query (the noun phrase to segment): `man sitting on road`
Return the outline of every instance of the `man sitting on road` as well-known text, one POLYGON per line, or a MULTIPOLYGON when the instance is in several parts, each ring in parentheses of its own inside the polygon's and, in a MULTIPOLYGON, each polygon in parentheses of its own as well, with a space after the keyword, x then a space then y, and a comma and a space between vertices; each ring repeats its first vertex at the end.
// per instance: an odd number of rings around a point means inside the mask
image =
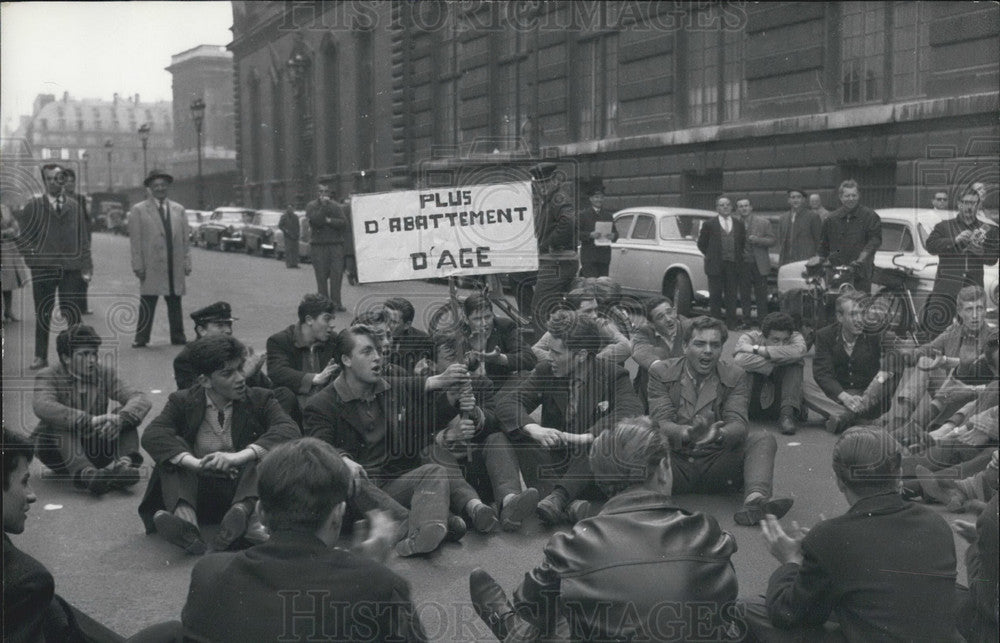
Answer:
POLYGON ((244 535, 251 542, 261 542, 267 537, 254 510, 257 496, 257 462, 274 446, 301 436, 298 427, 281 408, 271 390, 247 387, 242 371, 246 353, 244 345, 227 334, 197 339, 191 346, 192 362, 198 373, 197 385, 171 394, 162 412, 146 429, 141 444, 157 463, 138 511, 149 533, 159 532, 165 539, 192 554, 204 554, 206 546, 198 526, 199 517, 206 518, 228 507, 212 547, 224 551, 244 535))
POLYGON ((515 382, 519 373, 528 373, 536 365, 537 359, 531 349, 529 338, 533 329, 519 326, 515 321, 496 316, 490 299, 485 295, 476 293, 468 296, 463 303, 469 349, 474 351, 480 363, 480 368, 493 385, 495 391, 500 391, 504 386, 515 382))
POLYGON ((685 511, 670 501, 673 477, 669 444, 648 417, 625 419, 596 438, 588 460, 596 482, 610 498, 599 514, 578 524, 570 533, 556 533, 545 547, 543 563, 525 575, 510 605, 503 590, 487 572, 476 568, 470 576, 470 596, 474 608, 500 641, 571 640, 728 640, 730 611, 738 591, 737 578, 731 560, 737 542, 710 515, 685 511))
POLYGON ((53 576, 41 563, 15 546, 9 536, 24 533, 28 509, 37 499, 29 483, 30 475, 29 466, 33 458, 33 444, 4 426, 2 430, 3 524, 3 606, 2 629, 4 641, 21 641, 61 643, 69 641, 98 641, 110 643, 125 640, 73 607, 55 593, 53 576))
POLYGON ((33 411, 40 421, 34 433, 39 459, 53 471, 67 476, 78 487, 86 489, 96 496, 115 488, 124 489, 135 485, 140 479, 139 466, 142 462, 137 429, 151 408, 151 402, 144 394, 120 380, 114 369, 99 362, 97 353, 102 341, 91 326, 76 324, 60 332, 55 342, 60 365, 41 370, 36 377, 33 396, 33 411), (108 414, 108 405, 112 400, 120 405, 117 411, 108 414))
POLYGON ((808 531, 795 525, 787 534, 773 515, 761 526, 770 551, 781 565, 770 577, 765 606, 749 602, 746 613, 752 640, 837 640, 856 641, 917 640, 960 641, 955 629, 956 561, 954 538, 944 518, 923 506, 903 501, 898 492, 901 456, 899 444, 885 431, 872 427, 855 427, 842 434, 834 448, 833 465, 838 487, 852 507, 844 515, 821 522, 808 531))
POLYGON ((784 515, 791 508, 792 500, 787 498, 772 498, 773 471, 777 444, 773 435, 761 429, 747 431, 748 390, 747 377, 742 369, 720 359, 728 334, 724 321, 709 317, 694 318, 687 330, 684 356, 658 363, 650 370, 649 397, 650 414, 669 438, 673 456, 673 488, 680 493, 709 493, 737 491, 742 487, 746 498, 734 517, 736 523, 745 526, 755 525, 768 513, 784 515))
MULTIPOLYGON (((594 437, 623 418, 641 415, 643 410, 632 387, 627 371, 613 362, 599 358, 599 352, 604 343, 598 324, 590 316, 564 311, 550 317, 547 335, 552 336, 547 359, 540 360, 530 375, 511 392, 497 401, 497 415, 503 428, 517 444, 528 442, 542 449, 540 456, 550 461, 558 476, 554 489, 538 504, 538 513, 545 523, 575 522, 589 514, 589 501, 576 501, 590 484, 588 454, 594 437), (541 422, 537 424, 530 414, 541 405, 541 422)), ((534 485, 537 481, 530 479, 527 484, 534 485)))
POLYGON ((749 331, 740 336, 734 349, 733 362, 751 375, 751 386, 749 416, 751 420, 773 420, 777 417, 781 433, 792 436, 797 430, 796 417, 800 415, 802 404, 802 390, 804 359, 807 349, 805 338, 796 330, 794 320, 786 313, 777 312, 768 314, 763 320, 760 331, 749 331))
MULTIPOLYGON (((232 316, 232 309, 228 302, 220 301, 195 311, 190 314, 194 324, 196 338, 220 335, 233 335, 233 322, 238 320, 232 316)), ((273 384, 262 369, 267 353, 255 354, 252 348, 247 347, 247 361, 243 371, 247 386, 262 388, 273 388, 273 384)), ((188 389, 195 384, 198 375, 191 363, 191 349, 186 346, 175 358, 173 363, 174 375, 178 390, 188 389)))
POLYGON ((983 353, 992 330, 986 322, 986 298, 984 290, 978 286, 966 286, 959 291, 957 304, 958 318, 934 339, 921 347, 896 349, 894 356, 897 360, 897 368, 905 367, 894 393, 891 408, 881 417, 881 424, 898 437, 911 430, 923 433, 930 418, 932 399, 956 368, 969 366, 983 353), (906 423, 916 424, 910 429, 905 428, 906 423))
POLYGON ((866 332, 863 324, 865 296, 856 290, 839 295, 836 301, 836 322, 817 331, 816 336, 812 378, 804 378, 803 393, 806 406, 827 417, 827 431, 839 433, 856 423, 859 418, 876 419, 884 410, 886 401, 892 394, 897 381, 892 377, 891 372, 880 370, 884 349, 882 332, 866 332))
POLYGON ((488 532, 498 523, 495 511, 476 497, 468 499, 464 507, 454 507, 455 494, 449 473, 440 465, 418 463, 420 451, 428 444, 435 429, 446 424, 458 413, 457 400, 449 399, 444 405, 434 406, 427 393, 469 380, 464 365, 455 364, 439 375, 423 378, 414 376, 385 379, 382 375, 382 357, 375 332, 366 326, 353 326, 340 332, 336 339, 336 355, 342 370, 332 384, 310 398, 304 409, 305 432, 334 446, 350 469, 357 485, 355 506, 363 511, 394 506, 385 497, 410 509, 407 536, 395 546, 400 556, 430 553, 442 543, 449 531, 449 508, 465 513, 479 531, 488 532))
POLYGON ((300 422, 301 409, 308 397, 328 384, 340 370, 334 359, 335 344, 333 337, 334 303, 323 295, 307 294, 298 305, 298 322, 269 337, 266 343, 267 372, 275 388, 284 387, 290 390, 297 398, 298 407, 292 417, 300 422))
POLYGON ((652 298, 645 303, 646 322, 635 330, 632 340, 632 357, 639 367, 634 380, 634 386, 644 408, 648 413, 648 370, 656 363, 674 357, 681 357, 684 352, 684 340, 688 319, 679 315, 671 300, 667 298, 652 298))
MULTIPOLYGON (((579 316, 591 318, 595 323, 601 340, 600 348, 597 357, 621 365, 631 356, 632 346, 630 340, 614 321, 600 314, 599 305, 597 294, 593 285, 587 285, 570 291, 565 298, 571 303, 579 316)), ((554 335, 548 331, 531 347, 539 363, 550 359, 549 354, 554 335)))
POLYGON ((214 555, 199 560, 192 571, 190 588, 182 614, 184 633, 202 641, 277 641, 319 636, 328 641, 425 641, 426 637, 414 609, 408 582, 383 565, 395 527, 384 514, 369 514, 368 540, 353 551, 337 548, 346 505, 354 487, 351 473, 333 447, 317 439, 305 438, 277 446, 260 462, 258 514, 271 533, 270 541, 243 552, 214 555), (304 614, 315 615, 316 621, 301 620, 304 614))
POLYGON ((387 327, 390 333, 393 346, 390 356, 392 363, 399 364, 407 374, 413 374, 415 365, 422 359, 431 357, 433 350, 431 339, 429 334, 413 326, 415 310, 410 300, 400 297, 386 299, 383 305, 385 311, 387 327))

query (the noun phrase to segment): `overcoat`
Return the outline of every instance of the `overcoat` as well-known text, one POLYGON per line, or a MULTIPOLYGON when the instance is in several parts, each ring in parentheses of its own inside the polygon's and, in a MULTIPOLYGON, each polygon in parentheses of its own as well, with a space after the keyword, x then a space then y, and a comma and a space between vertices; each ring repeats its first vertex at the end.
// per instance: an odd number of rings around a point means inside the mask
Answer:
POLYGON ((154 199, 150 198, 133 206, 129 214, 128 223, 133 271, 145 271, 145 278, 140 283, 140 295, 185 295, 185 275, 191 268, 189 237, 189 229, 183 205, 167 199, 171 228, 172 252, 173 294, 170 289, 166 232, 154 199))

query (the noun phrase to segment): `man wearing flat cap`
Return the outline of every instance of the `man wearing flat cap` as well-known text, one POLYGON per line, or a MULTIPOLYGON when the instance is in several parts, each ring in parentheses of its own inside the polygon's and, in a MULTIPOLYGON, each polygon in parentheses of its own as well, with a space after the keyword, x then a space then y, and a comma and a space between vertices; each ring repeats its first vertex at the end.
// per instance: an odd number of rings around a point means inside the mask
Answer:
MULTIPOLYGON (((604 208, 605 187, 601 177, 593 177, 581 185, 581 196, 586 198, 588 202, 584 206, 579 213, 577 221, 580 246, 580 277, 597 277, 608 276, 611 256, 611 249, 609 245, 595 245, 600 233, 596 232, 597 223, 612 224, 613 220, 612 213, 604 208)), ((614 235, 610 241, 615 240, 614 235)))
MULTIPOLYGON (((211 336, 233 334, 233 322, 238 320, 233 316, 230 303, 223 301, 219 301, 189 314, 194 323, 196 338, 211 336)), ((174 360, 173 364, 175 381, 179 390, 188 389, 196 383, 197 373, 193 364, 189 347, 185 346, 174 360)), ((247 347, 248 353, 244 367, 244 374, 248 385, 263 388, 272 388, 272 383, 262 371, 265 353, 255 354, 251 347, 247 347)))
POLYGON ((569 290, 572 282, 576 277, 579 267, 577 248, 575 216, 569 198, 559 185, 556 163, 544 162, 532 167, 529 171, 533 180, 535 231, 538 248, 539 269, 531 302, 531 315, 539 337, 544 333, 549 313, 569 290))
POLYGON ((185 293, 185 277, 191 273, 189 229, 184 206, 167 199, 167 191, 174 178, 165 172, 153 169, 144 181, 150 197, 132 207, 128 219, 133 271, 140 281, 141 302, 133 348, 141 348, 149 343, 158 296, 163 296, 166 303, 172 345, 182 345, 186 343, 180 297, 185 293))

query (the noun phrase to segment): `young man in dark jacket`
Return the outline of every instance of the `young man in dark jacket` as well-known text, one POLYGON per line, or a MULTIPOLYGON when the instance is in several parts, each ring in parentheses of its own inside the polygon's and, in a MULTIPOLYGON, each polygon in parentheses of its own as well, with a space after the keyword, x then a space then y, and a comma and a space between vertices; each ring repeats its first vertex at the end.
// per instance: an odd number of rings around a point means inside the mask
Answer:
POLYGON ((332 189, 328 184, 322 183, 318 185, 318 197, 306 205, 306 215, 310 228, 310 256, 316 277, 318 293, 328 298, 332 301, 337 312, 347 312, 341 301, 341 290, 344 262, 344 249, 348 228, 348 221, 339 203, 332 198, 332 189))
POLYGON ((673 477, 669 444, 648 417, 629 418, 602 432, 594 442, 589 459, 595 481, 610 498, 599 514, 577 524, 571 532, 554 534, 544 549, 544 561, 525 575, 510 604, 497 582, 481 568, 470 574, 470 596, 474 608, 500 641, 571 640, 728 640, 738 586, 731 558, 737 542, 708 514, 689 512, 676 506, 671 499, 673 477))

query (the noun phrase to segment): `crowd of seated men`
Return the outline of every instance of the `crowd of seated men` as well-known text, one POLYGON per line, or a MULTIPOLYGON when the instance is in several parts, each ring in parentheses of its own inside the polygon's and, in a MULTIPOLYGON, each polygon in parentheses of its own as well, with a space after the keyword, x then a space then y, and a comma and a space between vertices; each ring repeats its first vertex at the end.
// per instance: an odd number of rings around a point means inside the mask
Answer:
MULTIPOLYGON (((476 611, 500 640, 684 639, 710 631, 716 640, 843 640, 996 638, 998 341, 996 329, 985 322, 985 294, 976 286, 960 290, 954 326, 923 346, 871 325, 867 298, 850 291, 836 301, 836 322, 818 332, 813 356, 788 314, 774 311, 730 342, 726 324, 711 317, 681 318, 669 299, 652 299, 638 316, 605 278, 582 281, 550 316, 541 337, 494 313, 489 297, 473 294, 463 302, 464 322, 429 335, 414 327, 414 307, 403 298, 391 298, 336 329, 333 302, 319 294, 303 297, 294 323, 270 336, 262 356, 233 337, 233 308, 223 301, 193 313, 197 337, 173 362, 179 389, 142 433, 141 444, 155 465, 138 511, 147 529, 194 556, 214 552, 196 565, 181 621, 153 626, 135 640, 273 640, 279 638, 280 591, 330 591, 340 602, 320 638, 334 640, 424 639, 407 583, 384 567, 388 555, 422 556, 467 534, 518 530, 530 516, 571 531, 557 533, 510 599, 485 570, 472 572, 469 591, 476 611), (774 492, 778 432, 793 435, 812 410, 827 418, 824 427, 839 436, 831 464, 851 510, 807 529, 779 524, 793 500, 774 492), (674 506, 670 494, 741 494, 732 520, 740 526, 759 526, 779 566, 770 579, 765 602, 741 597, 731 559, 738 541, 711 516, 674 506), (968 548, 969 589, 956 588, 956 554, 948 523, 915 500, 979 514, 976 522, 955 522, 968 548), (353 550, 331 548, 355 520, 367 521, 353 550), (214 538, 205 539, 201 526, 218 522, 214 538)), ((34 450, 43 464, 96 495, 139 482, 139 427, 151 403, 96 360, 100 340, 91 327, 77 324, 57 337, 60 365, 39 372, 33 405, 41 421, 30 443, 4 431, 4 530, 18 534, 33 498, 26 471, 34 450), (104 413, 111 399, 121 404, 116 413, 104 413)), ((25 568, 44 584, 5 582, 5 631, 62 641, 91 622, 54 594, 50 575, 5 537, 4 562, 25 568), (8 619, 8 604, 27 610, 8 619)))

